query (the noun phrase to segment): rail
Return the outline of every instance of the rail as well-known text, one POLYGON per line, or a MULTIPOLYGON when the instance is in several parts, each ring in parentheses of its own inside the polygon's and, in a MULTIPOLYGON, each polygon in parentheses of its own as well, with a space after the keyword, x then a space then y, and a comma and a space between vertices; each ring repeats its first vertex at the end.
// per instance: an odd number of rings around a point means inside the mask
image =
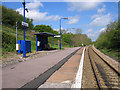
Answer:
POLYGON ((97 81, 98 87, 100 90, 102 90, 101 83, 100 85, 100 80, 99 80, 94 67, 92 60, 89 53, 89 47, 88 50, 88 54, 91 64, 95 77, 96 81, 97 81))

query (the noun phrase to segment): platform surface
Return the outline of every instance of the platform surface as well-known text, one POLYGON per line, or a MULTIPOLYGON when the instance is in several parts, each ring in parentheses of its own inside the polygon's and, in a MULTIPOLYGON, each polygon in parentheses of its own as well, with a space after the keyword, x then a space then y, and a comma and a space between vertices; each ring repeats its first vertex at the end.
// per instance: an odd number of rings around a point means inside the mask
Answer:
POLYGON ((4 67, 2 70, 2 88, 19 88, 26 84, 27 83, 34 79, 47 70, 56 64, 64 58, 76 50, 80 48, 78 47, 74 47, 76 48, 68 48, 64 50, 57 51, 56 53, 52 53, 45 56, 38 58, 33 59, 35 60, 29 60, 25 62, 23 62, 13 65, 7 66, 9 67, 4 67))
POLYGON ((76 52, 64 65, 51 76, 44 84, 40 86, 38 90, 41 88, 72 88, 72 86, 75 82, 76 75, 78 70, 81 59, 83 48, 82 48, 76 52))

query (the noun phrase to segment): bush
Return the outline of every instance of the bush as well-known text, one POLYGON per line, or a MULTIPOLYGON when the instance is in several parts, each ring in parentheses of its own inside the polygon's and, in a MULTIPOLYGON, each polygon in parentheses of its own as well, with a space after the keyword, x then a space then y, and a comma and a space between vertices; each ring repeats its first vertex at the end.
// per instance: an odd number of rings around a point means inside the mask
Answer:
POLYGON ((102 49, 103 48, 110 49, 110 48, 114 49, 118 49, 118 48, 120 44, 119 40, 120 40, 119 34, 120 36, 119 28, 120 30, 119 23, 119 22, 114 21, 116 22, 111 22, 111 23, 107 25, 107 27, 106 31, 101 33, 95 43, 95 46, 98 48, 102 49))
POLYGON ((11 52, 15 51, 16 45, 16 37, 15 36, 10 34, 11 33, 2 32, 2 47, 3 53, 6 52, 10 52, 13 51, 11 52))

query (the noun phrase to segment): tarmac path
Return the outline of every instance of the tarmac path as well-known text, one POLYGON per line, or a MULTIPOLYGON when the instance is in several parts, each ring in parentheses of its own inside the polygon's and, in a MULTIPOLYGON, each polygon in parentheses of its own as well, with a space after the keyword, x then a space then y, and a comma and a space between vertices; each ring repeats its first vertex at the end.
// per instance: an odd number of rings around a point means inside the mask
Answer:
POLYGON ((7 67, 2 68, 2 88, 19 88, 23 86, 27 83, 39 76, 39 75, 43 73, 50 68, 66 57, 73 52, 78 49, 79 49, 79 47, 76 47, 72 48, 68 48, 64 50, 58 51, 59 52, 49 54, 45 56, 38 58, 33 59, 35 60, 31 60, 24 62, 23 62, 13 65, 11 65, 7 67))

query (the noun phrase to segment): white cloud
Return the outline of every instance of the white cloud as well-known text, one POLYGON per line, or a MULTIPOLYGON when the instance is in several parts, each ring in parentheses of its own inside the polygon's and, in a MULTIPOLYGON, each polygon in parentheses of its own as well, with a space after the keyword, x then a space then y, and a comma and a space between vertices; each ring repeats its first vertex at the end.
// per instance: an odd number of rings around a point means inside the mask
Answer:
POLYGON ((89 29, 84 33, 88 35, 87 36, 93 40, 93 39, 95 36, 95 35, 92 29, 89 29))
MULTIPOLYGON (((92 26, 105 26, 110 23, 112 19, 110 13, 109 13, 105 15, 98 15, 94 16, 94 20, 89 24, 92 26)), ((93 16, 92 17, 93 19, 93 16)))
POLYGON ((89 29, 85 32, 88 33, 89 33, 93 31, 92 29, 89 29))
POLYGON ((59 32, 59 29, 52 29, 54 30, 59 32))
POLYGON ((97 12, 100 13, 104 12, 105 10, 105 8, 100 8, 102 9, 98 9, 97 12))
MULTIPOLYGON (((65 2, 99 2, 112 1, 116 1, 114 0, 63 0, 65 2)), ((61 0, 61 1, 62 1, 62 0, 61 0)))
POLYGON ((78 0, 78 2, 73 2, 68 3, 68 10, 73 11, 79 11, 77 12, 89 10, 96 8, 101 2, 95 2, 97 1, 101 1, 99 0, 91 0, 88 2, 79 2, 80 1, 78 0))
POLYGON ((27 3, 26 6, 28 9, 38 9, 39 7, 43 7, 43 4, 39 2, 30 2, 32 3, 27 3))
MULTIPOLYGON (((60 28, 56 29, 52 29, 58 32, 59 34, 60 32, 60 28)), ((65 30, 65 28, 61 27, 61 30, 65 30)))
POLYGON ((68 20, 67 24, 75 24, 79 22, 79 18, 80 18, 77 14, 76 16, 70 17, 69 18, 69 22, 68 20))
POLYGON ((92 33, 88 33, 87 36, 93 40, 97 37, 95 37, 96 35, 92 33))
POLYGON ((97 10, 98 14, 99 13, 105 12, 106 9, 105 8, 106 6, 104 4, 102 8, 97 10))
MULTIPOLYGON (((33 2, 31 3, 27 3, 26 6, 28 8, 29 12, 27 13, 26 11, 25 15, 28 19, 29 18, 33 19, 33 22, 38 22, 51 21, 49 20, 53 21, 52 20, 56 21, 60 19, 60 16, 58 15, 51 15, 49 16, 47 12, 40 12, 39 7, 44 7, 42 3, 38 2, 33 2)), ((15 11, 17 11, 21 14, 23 15, 23 8, 19 8, 15 11)))
POLYGON ((105 26, 104 28, 103 28, 96 32, 96 34, 99 33, 107 31, 106 30, 105 26))
POLYGON ((60 19, 62 17, 58 15, 53 15, 55 16, 52 16, 54 21, 56 21, 60 19))
MULTIPOLYGON (((26 2, 34 1, 39 2, 39 1, 44 2, 94 2, 92 1, 99 2, 116 2, 116 3, 120 1, 118 0, 26 0, 26 2)), ((23 0, 21 0, 2 0, 2 2, 19 2, 23 0)))
POLYGON ((96 14, 92 16, 91 19, 92 19, 102 16, 100 14, 96 14))
POLYGON ((105 31, 106 30, 105 26, 104 28, 102 28, 99 30, 95 32, 94 33, 93 29, 89 29, 84 33, 86 34, 88 34, 86 35, 94 41, 97 39, 100 33, 105 31))
POLYGON ((60 35, 60 29, 53 29, 53 30, 58 32, 60 35))
POLYGON ((111 22, 112 21, 111 14, 109 13, 105 15, 102 13, 105 12, 106 9, 104 8, 107 6, 103 5, 103 7, 97 10, 97 14, 94 15, 90 18, 94 20, 88 25, 93 26, 99 27, 100 26, 105 26, 111 22))
MULTIPOLYGON (((56 29, 54 29, 52 30, 59 31, 60 29, 60 28, 56 29)), ((61 30, 62 30, 66 29, 62 27, 61 26, 61 30)))

